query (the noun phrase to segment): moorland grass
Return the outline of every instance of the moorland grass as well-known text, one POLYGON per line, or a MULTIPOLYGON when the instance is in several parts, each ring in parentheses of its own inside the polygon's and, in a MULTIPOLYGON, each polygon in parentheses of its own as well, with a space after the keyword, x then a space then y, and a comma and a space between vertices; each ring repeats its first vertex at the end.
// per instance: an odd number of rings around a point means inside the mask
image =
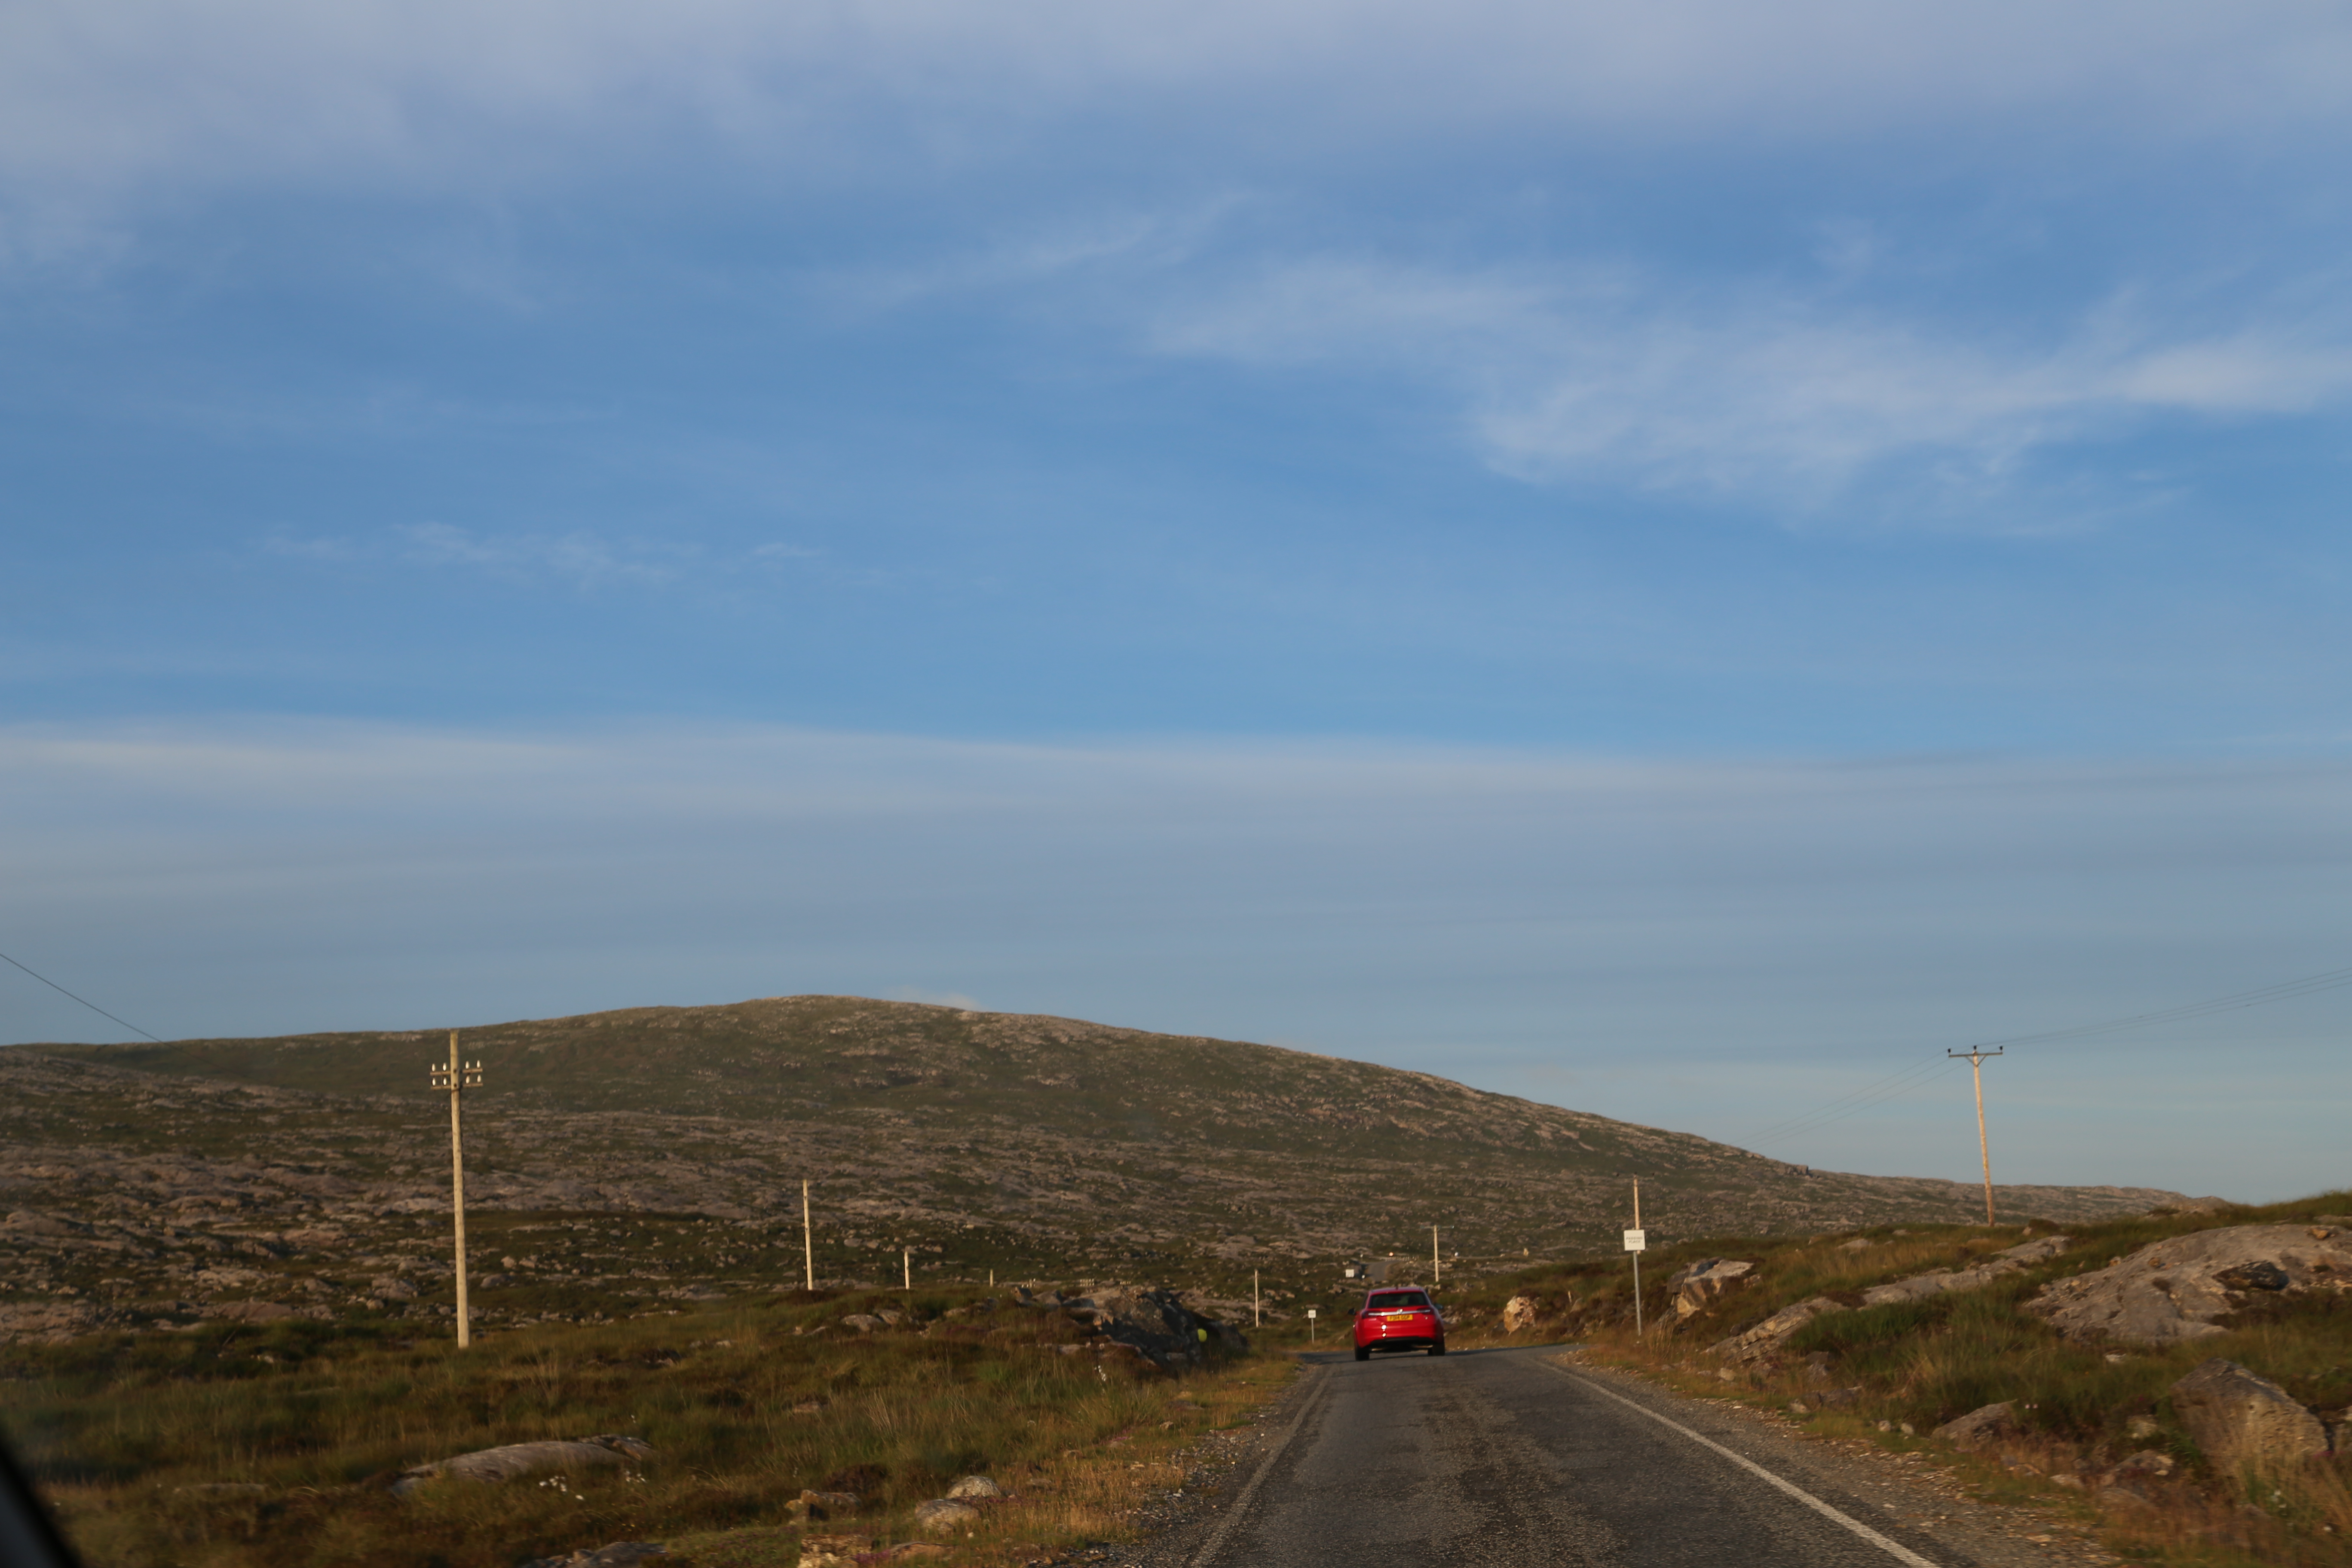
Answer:
POLYGON ((786 1507, 804 1489, 857 1490, 869 1500, 854 1522, 829 1526, 885 1540, 908 1537, 909 1510, 965 1473, 986 1472, 1015 1495, 954 1546, 954 1561, 1016 1561, 1059 1542, 1115 1537, 1141 1492, 1182 1475, 1178 1448, 1210 1426, 1238 1420, 1290 1373, 1286 1357, 1238 1358, 1181 1380, 1061 1351, 1078 1332, 1066 1320, 971 1291, 920 1301, 908 1324, 863 1336, 840 1326, 844 1315, 873 1307, 909 1308, 903 1295, 786 1300, 590 1327, 550 1327, 498 1334, 460 1353, 447 1342, 406 1339, 397 1324, 211 1326, 175 1335, 108 1336, 10 1352, 0 1419, 92 1568, 510 1568, 519 1561, 626 1539, 686 1542, 703 1568, 794 1560, 786 1507), (605 1433, 642 1437, 658 1457, 635 1470, 607 1469, 497 1486, 446 1480, 396 1497, 388 1484, 404 1468, 489 1446, 605 1433))

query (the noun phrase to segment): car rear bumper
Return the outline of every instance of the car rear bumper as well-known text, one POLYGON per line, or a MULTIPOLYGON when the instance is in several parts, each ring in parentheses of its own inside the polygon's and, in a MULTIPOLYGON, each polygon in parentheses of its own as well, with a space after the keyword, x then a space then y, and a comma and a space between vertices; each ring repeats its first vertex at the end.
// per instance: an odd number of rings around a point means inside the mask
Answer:
POLYGON ((1358 1342, 1360 1347, 1372 1352, 1390 1351, 1423 1351, 1444 1342, 1442 1337, 1421 1335, 1390 1335, 1370 1337, 1358 1342))

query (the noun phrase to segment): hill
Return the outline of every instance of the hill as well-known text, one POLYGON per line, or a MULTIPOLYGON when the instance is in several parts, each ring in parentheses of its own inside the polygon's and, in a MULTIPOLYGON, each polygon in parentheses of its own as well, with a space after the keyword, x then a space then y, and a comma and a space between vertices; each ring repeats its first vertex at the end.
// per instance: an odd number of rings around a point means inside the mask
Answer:
MULTIPOLYGON (((1340 1258, 1392 1252, 1426 1258, 1431 1224, 1464 1268, 1594 1254, 1612 1247, 1630 1175, 1643 1177, 1645 1221, 1662 1235, 1787 1235, 1970 1217, 1978 1189, 1937 1180, 1812 1172, 1706 1140, 1490 1093, 1422 1074, 1249 1043, 1150 1034, 1066 1019, 811 995, 706 1007, 636 1009, 465 1030, 465 1056, 485 1063, 487 1085, 467 1098, 468 1196, 487 1247, 507 1255, 503 1226, 562 1225, 603 1237, 604 1262, 567 1267, 625 1294, 623 1251, 657 1239, 583 1216, 662 1216, 662 1289, 774 1283, 798 1275, 800 1180, 814 1183, 822 1276, 895 1279, 904 1247, 929 1277, 1058 1278, 1266 1273, 1285 1288, 1329 1278, 1340 1258), (696 1243, 677 1226, 732 1226, 737 1239, 696 1243)), ((426 1065, 446 1056, 446 1033, 412 1031, 98 1047, 24 1047, 0 1053, 0 1176, 11 1205, 119 1227, 129 1241, 159 1208, 331 1264, 411 1239, 421 1257, 446 1218, 446 1099, 426 1088, 426 1065)), ((2144 1211, 2181 1198, 2147 1188, 1998 1188, 2006 1212, 2070 1221, 2144 1211)), ((118 1296, 159 1290, 158 1279, 119 1270, 118 1296)), ((331 1280, 305 1290, 325 1301, 357 1288, 331 1280)))

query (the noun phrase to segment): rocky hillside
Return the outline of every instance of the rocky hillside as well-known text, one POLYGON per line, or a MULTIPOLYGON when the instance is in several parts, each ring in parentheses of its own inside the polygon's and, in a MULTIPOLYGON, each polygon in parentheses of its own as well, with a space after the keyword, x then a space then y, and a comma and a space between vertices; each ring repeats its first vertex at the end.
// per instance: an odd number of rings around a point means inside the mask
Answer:
MULTIPOLYGON (((814 1180, 823 1276, 896 1279, 905 1247, 929 1277, 1149 1277, 1185 1269, 1326 1279, 1342 1258, 1427 1251, 1432 1223, 1466 1268, 1612 1247, 1631 1174, 1643 1178, 1645 1221, 1659 1233, 1780 1235, 1968 1218, 1977 1190, 1935 1180, 1813 1173, 1698 1138, 1480 1091, 1434 1077, 1265 1046, 1144 1033, 1063 1019, 835 997, 789 997, 709 1007, 639 1009, 466 1030, 465 1055, 486 1064, 487 1087, 468 1097, 468 1197, 485 1219, 641 1215, 731 1224, 750 1236, 688 1261, 670 1240, 664 1275, 677 1287, 796 1276, 800 1180, 814 1180)), ((0 1052, 0 1205, 78 1224, 147 1225, 167 1215, 279 1236, 339 1232, 345 1251, 388 1226, 426 1236, 447 1203, 446 1100, 427 1090, 426 1065, 446 1057, 446 1035, 409 1031, 115 1047, 26 1047, 0 1052)), ((2001 1188, 2009 1212, 2065 1221, 2142 1211, 2179 1197, 2147 1188, 2001 1188)), ((126 1272, 123 1290, 156 1289, 126 1272)))

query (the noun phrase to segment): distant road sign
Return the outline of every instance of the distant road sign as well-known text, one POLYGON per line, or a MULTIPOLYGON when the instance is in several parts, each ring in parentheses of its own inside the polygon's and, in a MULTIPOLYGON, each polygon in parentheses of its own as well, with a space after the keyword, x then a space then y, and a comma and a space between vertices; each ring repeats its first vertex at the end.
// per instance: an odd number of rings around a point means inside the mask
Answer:
POLYGON ((1646 1249, 1646 1232, 1642 1229, 1628 1229, 1623 1232, 1623 1241, 1624 1250, 1631 1253, 1639 1253, 1646 1249))

